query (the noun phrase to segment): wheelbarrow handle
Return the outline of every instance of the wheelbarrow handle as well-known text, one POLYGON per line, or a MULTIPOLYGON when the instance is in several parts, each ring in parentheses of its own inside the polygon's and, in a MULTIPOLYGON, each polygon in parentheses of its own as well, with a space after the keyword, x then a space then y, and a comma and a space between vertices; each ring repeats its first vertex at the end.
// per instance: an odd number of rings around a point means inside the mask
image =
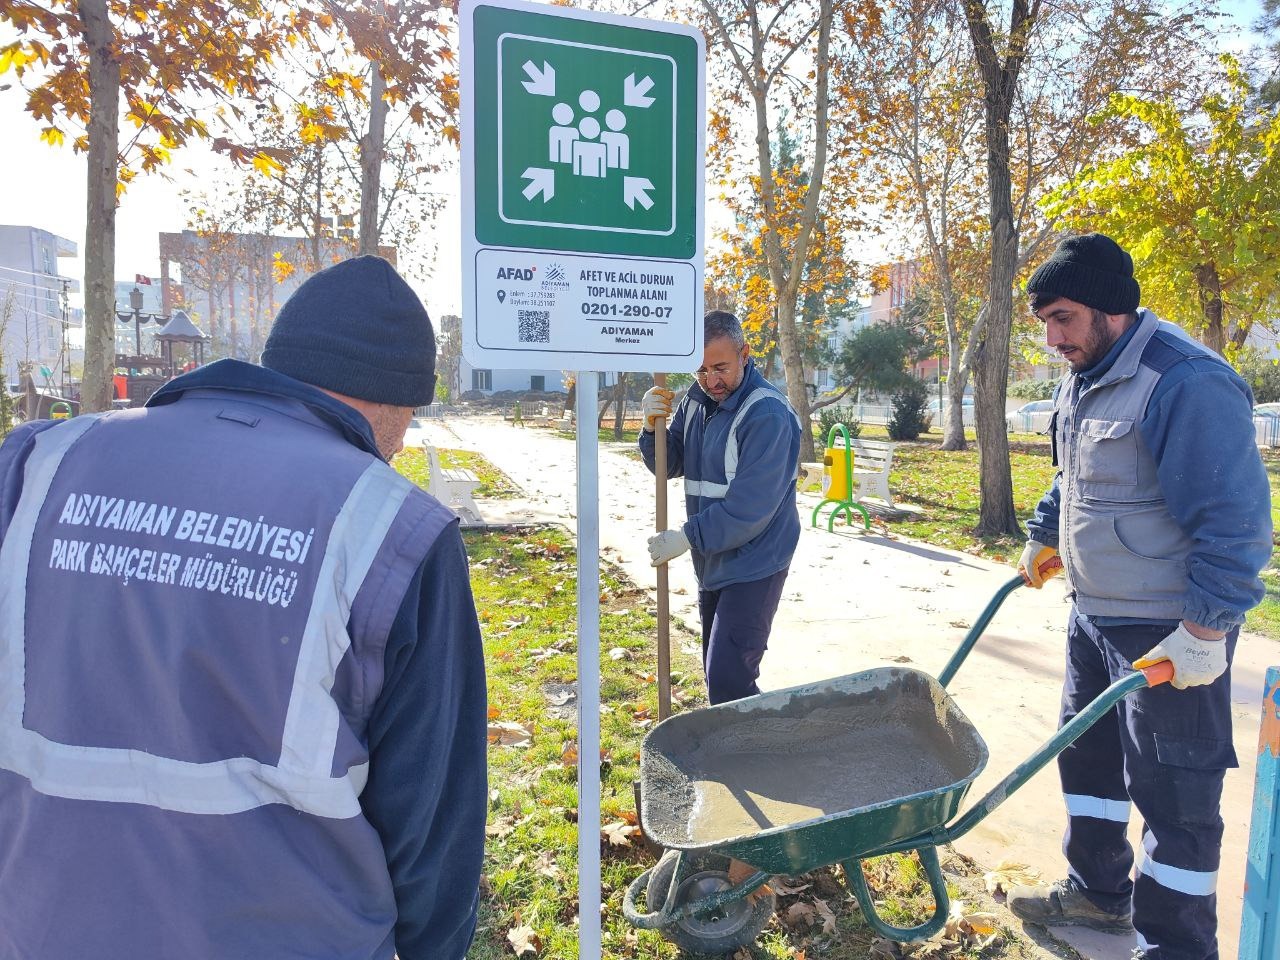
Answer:
MULTIPOLYGON (((1026 583, 1019 574, 1012 578, 999 588, 972 626, 958 648, 937 678, 940 684, 945 688, 963 663, 975 644, 1010 593, 1026 583)), ((1046 579, 1062 574, 1064 569, 1061 559, 1057 556, 1053 556, 1039 567, 1041 578, 1046 579)))
POLYGON ((1173 665, 1167 661, 1161 661, 1115 681, 1074 717, 1064 725, 1026 760, 1018 766, 952 825, 944 829, 939 836, 916 837, 875 851, 876 855, 913 849, 929 842, 952 842, 965 834, 980 822, 1011 794, 1082 735, 1121 700, 1133 692, 1170 681, 1174 673, 1173 665))
POLYGON ((975 621, 957 649, 937 678, 941 686, 945 688, 963 663, 975 644, 1005 600, 1015 590, 1025 584, 1020 575, 1012 578, 999 588, 975 621))

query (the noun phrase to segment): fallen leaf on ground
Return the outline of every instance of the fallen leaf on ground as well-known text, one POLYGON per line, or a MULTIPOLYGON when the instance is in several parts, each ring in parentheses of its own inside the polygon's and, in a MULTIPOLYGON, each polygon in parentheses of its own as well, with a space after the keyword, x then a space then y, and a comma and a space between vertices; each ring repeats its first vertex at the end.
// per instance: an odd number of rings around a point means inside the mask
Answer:
POLYGON ((994 869, 984 874, 983 880, 988 892, 993 895, 1002 892, 1007 893, 1014 887, 1020 885, 1035 885, 1040 879, 1040 875, 1026 864, 1013 861, 1006 860, 1000 862, 994 869))
POLYGON ((488 720, 495 720, 501 713, 500 709, 496 706, 491 705, 488 709, 488 720))
POLYGON ((551 879, 559 879, 562 875, 560 870, 554 861, 556 856, 552 850, 544 850, 539 856, 535 868, 536 873, 551 879))
POLYGON ((568 767, 576 766, 578 759, 578 750, 576 742, 567 742, 562 746, 561 761, 562 765, 568 767))
POLYGON ((500 721, 488 724, 487 733, 489 742, 501 746, 526 747, 530 746, 533 732, 530 728, 517 723, 506 721, 500 721))
POLYGON ((777 894, 782 896, 795 895, 811 887, 811 883, 792 883, 791 878, 781 877, 776 877, 771 881, 771 885, 777 894))
POLYGON ((616 821, 603 825, 602 834, 612 846, 626 847, 631 845, 631 838, 639 834, 639 828, 624 821, 616 821))
POLYGON ((536 956, 541 943, 536 933, 530 926, 519 926, 508 930, 507 939, 517 956, 529 953, 536 956))
POLYGON ((835 932, 836 924, 836 917, 825 900, 815 898, 814 905, 822 919, 823 932, 827 933, 831 933, 835 932))
POLYGON ((571 689, 554 693, 549 693, 545 695, 550 705, 555 706, 562 706, 566 704, 574 698, 574 693, 571 689))
POLYGON ((804 926, 810 926, 814 923, 815 915, 814 907, 803 901, 798 901, 790 906, 783 917, 785 924, 793 928, 804 926))
POLYGON ((618 661, 626 659, 630 659, 631 654, 627 648, 619 647, 614 647, 607 652, 611 660, 618 661))

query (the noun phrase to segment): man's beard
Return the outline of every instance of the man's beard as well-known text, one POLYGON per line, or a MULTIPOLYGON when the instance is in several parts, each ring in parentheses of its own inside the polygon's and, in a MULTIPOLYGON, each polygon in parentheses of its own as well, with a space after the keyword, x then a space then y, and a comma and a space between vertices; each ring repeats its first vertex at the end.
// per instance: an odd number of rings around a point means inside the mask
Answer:
POLYGON ((1078 373, 1090 369, 1103 359, 1118 339, 1118 335, 1113 335, 1108 325, 1107 315, 1097 309, 1091 309, 1091 320, 1088 337, 1084 343, 1079 345, 1081 359, 1070 364, 1072 371, 1078 373))

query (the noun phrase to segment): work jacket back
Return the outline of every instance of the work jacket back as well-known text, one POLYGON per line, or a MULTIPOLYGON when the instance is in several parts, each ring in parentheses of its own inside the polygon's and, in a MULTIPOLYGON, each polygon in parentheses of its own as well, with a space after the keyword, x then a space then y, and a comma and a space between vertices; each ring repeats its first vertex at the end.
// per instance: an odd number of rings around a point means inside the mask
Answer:
POLYGON ((268 957, 379 960, 393 957, 396 910, 385 853, 358 800, 369 771, 365 730, 383 682, 383 647, 406 588, 438 535, 453 519, 451 514, 298 400, 235 390, 201 388, 163 406, 22 428, 11 436, 0 532, 0 956, 17 960, 268 957))

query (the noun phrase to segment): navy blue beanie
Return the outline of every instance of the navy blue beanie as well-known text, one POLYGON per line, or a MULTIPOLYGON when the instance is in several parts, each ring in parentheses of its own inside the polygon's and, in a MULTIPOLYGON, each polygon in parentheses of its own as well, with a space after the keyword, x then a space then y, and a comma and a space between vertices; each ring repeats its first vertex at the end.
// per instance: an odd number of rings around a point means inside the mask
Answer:
POLYGON ((1135 278, 1132 257, 1112 239, 1100 232, 1064 239, 1047 260, 1032 275, 1027 285, 1027 293, 1062 297, 1111 315, 1121 315, 1136 312, 1140 301, 1140 286, 1135 278))
POLYGON ((262 366, 310 384, 362 400, 402 407, 426 406, 434 399, 436 345, 431 321, 419 298, 385 258, 363 255, 337 264, 312 275, 291 295, 278 314, 263 350, 262 366))
POLYGON ((1083 237, 1067 237, 1027 281, 1027 294, 1042 293, 1052 297, 1064 297, 1107 314, 1132 314, 1137 308, 1142 291, 1133 277, 1133 260, 1119 243, 1102 233, 1085 233, 1083 237))

